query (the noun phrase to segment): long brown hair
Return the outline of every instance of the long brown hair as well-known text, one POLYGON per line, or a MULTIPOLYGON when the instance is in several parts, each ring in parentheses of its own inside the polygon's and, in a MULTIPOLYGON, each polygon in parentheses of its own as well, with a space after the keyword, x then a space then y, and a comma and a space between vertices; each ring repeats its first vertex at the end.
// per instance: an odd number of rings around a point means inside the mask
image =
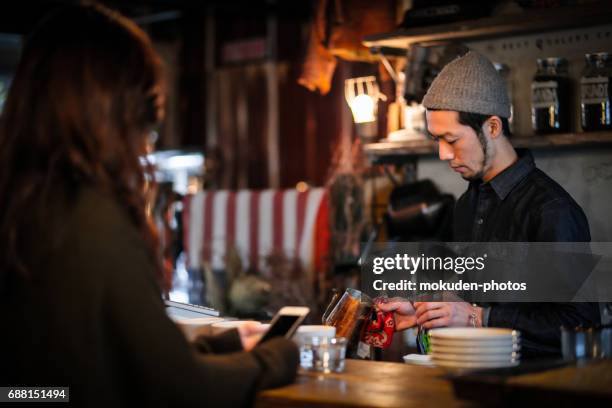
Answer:
MULTIPOLYGON (((112 195, 127 211, 157 260, 157 237, 145 211, 147 175, 139 159, 147 134, 163 115, 164 87, 161 62, 146 34, 131 21, 114 12, 93 3, 82 3, 64 7, 45 19, 26 41, 18 68, 12 82, 0 121, 0 275, 7 273, 29 274, 24 261, 27 248, 20 248, 20 240, 25 230, 29 209, 45 197, 45 193, 53 183, 74 186, 90 185, 112 195)), ((157 273, 161 279, 161 265, 157 273)))

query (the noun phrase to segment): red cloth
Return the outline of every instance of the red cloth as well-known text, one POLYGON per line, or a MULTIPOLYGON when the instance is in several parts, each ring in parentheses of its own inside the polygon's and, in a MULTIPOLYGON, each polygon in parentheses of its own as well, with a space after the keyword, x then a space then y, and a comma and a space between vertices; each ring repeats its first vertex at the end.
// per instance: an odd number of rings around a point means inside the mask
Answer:
POLYGON ((385 349, 389 347, 392 341, 395 330, 395 324, 393 312, 383 312, 379 310, 375 312, 377 317, 371 320, 367 326, 364 338, 365 343, 370 345, 373 347, 381 348, 385 349))

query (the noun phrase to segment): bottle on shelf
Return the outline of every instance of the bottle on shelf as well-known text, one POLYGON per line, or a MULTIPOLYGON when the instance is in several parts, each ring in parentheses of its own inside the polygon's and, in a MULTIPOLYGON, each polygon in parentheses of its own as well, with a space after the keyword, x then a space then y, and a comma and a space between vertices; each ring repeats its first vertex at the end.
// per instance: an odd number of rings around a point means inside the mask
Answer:
POLYGON ((602 52, 600 53, 585 54, 585 60, 586 64, 582 74, 580 87, 581 91, 581 122, 583 130, 588 131, 608 130, 612 129, 612 111, 610 97, 610 79, 612 76, 612 54, 602 52))
POLYGON ((512 132, 514 132, 515 115, 514 104, 513 105, 514 97, 514 84, 511 79, 510 70, 508 65, 498 62, 494 62, 494 66, 497 71, 500 75, 506 85, 507 90, 508 98, 510 102, 510 116, 508 119, 510 130, 512 132))
POLYGON ((568 66, 566 58, 554 58, 537 59, 537 65, 538 69, 533 79, 532 86, 532 122, 533 130, 538 134, 560 133, 569 132, 571 128, 571 81, 568 75, 568 66))

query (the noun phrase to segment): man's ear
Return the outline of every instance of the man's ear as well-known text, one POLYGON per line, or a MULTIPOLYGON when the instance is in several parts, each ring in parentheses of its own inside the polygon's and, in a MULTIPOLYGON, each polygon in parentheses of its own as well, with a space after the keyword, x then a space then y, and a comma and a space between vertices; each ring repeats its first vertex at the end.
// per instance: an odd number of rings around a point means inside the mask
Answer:
POLYGON ((501 118, 497 116, 490 116, 485 122, 483 126, 485 132, 489 134, 492 139, 495 139, 502 135, 503 135, 503 130, 501 118))

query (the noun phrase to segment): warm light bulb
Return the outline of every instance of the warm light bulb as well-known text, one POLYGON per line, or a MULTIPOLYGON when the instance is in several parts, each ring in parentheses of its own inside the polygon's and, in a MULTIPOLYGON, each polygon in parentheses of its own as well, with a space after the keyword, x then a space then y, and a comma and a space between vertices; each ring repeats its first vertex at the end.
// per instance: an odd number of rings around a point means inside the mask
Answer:
POLYGON ((354 98, 350 105, 354 118, 355 123, 361 123, 372 122, 376 120, 374 115, 375 111, 375 103, 372 97, 366 94, 360 94, 354 98))
POLYGON ((296 190, 301 193, 306 192, 308 189, 309 188, 308 183, 304 182, 305 181, 301 181, 296 184, 296 190))

